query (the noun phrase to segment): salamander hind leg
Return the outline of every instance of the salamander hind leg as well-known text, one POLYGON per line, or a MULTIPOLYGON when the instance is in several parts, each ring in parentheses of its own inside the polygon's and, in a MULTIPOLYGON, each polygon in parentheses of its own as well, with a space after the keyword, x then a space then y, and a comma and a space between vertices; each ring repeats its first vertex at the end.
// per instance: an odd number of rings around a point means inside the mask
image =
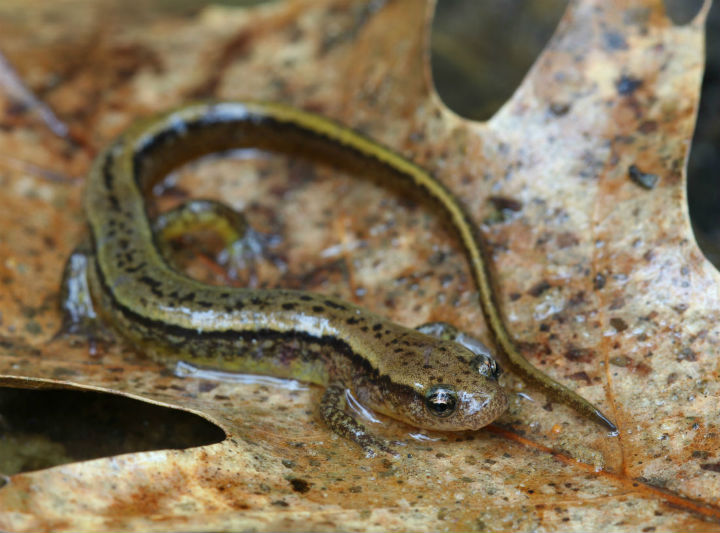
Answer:
POLYGON ((265 255, 266 248, 271 244, 271 237, 256 231, 248 224, 244 215, 227 205, 217 201, 204 199, 195 199, 184 203, 175 208, 160 214, 154 219, 153 226, 158 246, 163 256, 169 264, 176 266, 171 241, 194 231, 209 231, 219 235, 225 248, 218 255, 217 259, 220 264, 227 266, 231 279, 237 279, 240 271, 249 270, 251 278, 255 276, 255 260, 265 255))
POLYGON ((366 428, 345 411, 346 402, 345 395, 345 387, 339 384, 331 384, 327 388, 322 398, 320 408, 322 417, 325 422, 336 434, 353 441, 362 447, 368 457, 374 457, 379 450, 394 456, 399 456, 387 442, 369 433, 366 428))

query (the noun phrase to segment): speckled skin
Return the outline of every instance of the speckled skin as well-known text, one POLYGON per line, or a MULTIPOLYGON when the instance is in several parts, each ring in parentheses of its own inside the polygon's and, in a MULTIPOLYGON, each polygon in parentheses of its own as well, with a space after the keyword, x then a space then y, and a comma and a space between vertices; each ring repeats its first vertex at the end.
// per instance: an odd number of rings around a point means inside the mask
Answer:
MULTIPOLYGON (((307 292, 284 290, 253 290, 210 286, 186 277, 168 265, 155 240, 143 197, 168 171, 198 156, 231 148, 254 147, 322 161, 364 177, 410 190, 445 214, 468 255, 485 315, 497 340, 515 370, 588 415, 615 427, 585 400, 532 367, 516 349, 505 330, 490 288, 489 274, 476 231, 455 198, 438 181, 415 165, 348 129, 320 117, 278 104, 226 102, 191 105, 133 126, 98 157, 89 176, 85 200, 93 252, 88 274, 90 290, 101 312, 112 325, 148 353, 161 360, 182 360, 223 369, 293 377, 331 387, 349 388, 365 406, 418 427, 443 430, 479 429, 504 412, 508 402, 494 375, 480 370, 476 354, 460 344, 406 328, 341 300, 307 292), (436 416, 428 406, 430 390, 441 384, 457 399, 449 416, 436 416)), ((338 432, 368 448, 368 442, 338 414, 342 405, 329 406, 339 395, 328 393, 323 403, 323 417, 338 432)))
MULTIPOLYGON (((304 131, 297 122, 267 115, 269 111, 292 111, 284 107, 270 108, 263 104, 199 104, 138 125, 124 134, 98 157, 87 181, 86 204, 92 245, 87 275, 90 292, 99 315, 146 354, 163 361, 185 360, 193 364, 226 370, 290 377, 327 386, 320 413, 335 432, 356 442, 371 454, 374 449, 390 451, 389 445, 371 435, 345 411, 343 390, 349 389, 364 406, 417 427, 441 430, 480 429, 505 411, 508 401, 494 374, 479 373, 477 355, 458 343, 411 330, 339 299, 302 291, 241 289, 211 286, 188 278, 168 264, 162 236, 154 235, 143 197, 169 170, 197 156, 231 147, 253 146, 316 158, 360 172, 377 171, 372 174, 397 175, 398 171, 356 149, 352 141, 363 138, 314 115, 301 114, 305 118, 336 129, 327 137, 317 133, 319 128, 304 131), (458 403, 450 416, 436 416, 426 407, 428 390, 440 384, 455 392, 458 403)), ((193 215, 193 207, 210 212, 217 208, 190 203, 160 223, 159 231, 171 227, 170 233, 201 218, 193 215)), ((229 220, 229 227, 237 229, 241 222, 229 220)), ((230 219, 233 215, 218 213, 220 218, 230 219)))

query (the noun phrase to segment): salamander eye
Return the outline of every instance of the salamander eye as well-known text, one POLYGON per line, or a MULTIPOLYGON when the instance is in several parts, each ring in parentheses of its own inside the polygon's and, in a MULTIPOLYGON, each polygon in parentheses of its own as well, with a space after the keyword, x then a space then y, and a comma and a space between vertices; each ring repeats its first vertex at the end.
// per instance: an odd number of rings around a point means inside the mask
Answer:
POLYGON ((483 376, 496 380, 498 379, 502 372, 493 358, 485 355, 478 355, 470 364, 483 376))
POLYGON ((451 386, 447 385, 437 385, 430 388, 425 398, 425 405, 429 412, 435 416, 443 418, 452 415, 457 406, 457 394, 451 386))

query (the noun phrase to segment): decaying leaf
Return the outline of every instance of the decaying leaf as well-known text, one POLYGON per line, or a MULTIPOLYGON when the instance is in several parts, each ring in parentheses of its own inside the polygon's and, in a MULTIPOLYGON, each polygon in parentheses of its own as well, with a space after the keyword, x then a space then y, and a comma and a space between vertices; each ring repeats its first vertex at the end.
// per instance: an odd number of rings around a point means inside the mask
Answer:
MULTIPOLYGON (((720 477, 717 360, 719 310, 718 275, 696 247, 687 216, 684 167, 696 112, 703 61, 703 24, 708 5, 687 25, 673 26, 656 0, 614 1, 573 1, 548 46, 507 104, 489 122, 473 123, 458 118, 440 103, 429 82, 425 45, 430 6, 417 0, 293 0, 251 9, 209 7, 196 16, 139 17, 120 2, 21 3, 14 0, 0 6, 2 48, 26 84, 70 127, 67 137, 55 135, 35 110, 0 90, 0 203, 0 382, 11 387, 66 387, 107 391, 196 413, 223 428, 228 438, 210 446, 128 454, 13 475, 0 491, 0 529, 12 531, 63 530, 490 530, 708 530, 720 522, 720 477), (95 152, 136 118, 199 97, 285 101, 323 114, 367 133, 432 171, 462 199, 491 244, 498 291, 508 325, 533 363, 603 408, 620 426, 617 438, 506 374, 502 380, 512 397, 510 410, 489 429, 457 435, 423 433, 388 421, 376 431, 407 441, 402 459, 367 459, 358 447, 333 435, 316 415, 321 389, 179 378, 120 343, 92 348, 88 343, 53 337, 62 321, 57 306, 62 263, 83 236, 82 179, 95 152)), ((482 337, 487 335, 464 256, 433 213, 387 190, 327 168, 255 153, 201 162, 180 170, 159 205, 170 205, 179 196, 218 197, 245 211, 255 228, 282 238, 272 252, 280 259, 261 266, 256 283, 334 293, 409 326, 440 318, 482 337)), ((192 261, 187 270, 203 279, 228 282, 203 261, 192 261)))

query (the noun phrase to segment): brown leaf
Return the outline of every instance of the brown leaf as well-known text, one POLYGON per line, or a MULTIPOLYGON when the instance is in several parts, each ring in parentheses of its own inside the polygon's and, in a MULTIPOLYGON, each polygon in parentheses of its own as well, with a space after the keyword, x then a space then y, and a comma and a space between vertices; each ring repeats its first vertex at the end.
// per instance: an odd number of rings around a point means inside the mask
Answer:
MULTIPOLYGON (((219 425, 229 436, 220 443, 196 448, 135 453, 13 475, 0 491, 0 529, 12 531, 63 530, 440 530, 610 529, 705 530, 720 519, 718 472, 718 274, 696 247, 687 217, 684 166, 695 117, 702 66, 703 25, 708 6, 688 25, 674 27, 655 0, 631 2, 588 0, 572 2, 549 45, 507 104, 485 124, 462 120, 442 106, 428 81, 424 46, 429 8, 416 0, 295 0, 246 10, 211 6, 192 16, 141 16, 117 2, 19 3, 14 0, 0 6, 3 49, 25 83, 69 126, 69 137, 56 136, 32 107, 19 109, 11 94, 0 90, 0 229, 0 373, 4 384, 15 387, 69 387, 108 391, 196 413, 219 425), (456 435, 428 433, 423 441, 407 437, 414 430, 389 421, 376 431, 407 441, 402 460, 367 459, 358 447, 332 434, 317 417, 320 389, 182 379, 119 344, 97 349, 53 337, 60 324, 57 302, 62 264, 83 233, 82 178, 96 152, 135 118, 200 96, 283 101, 327 115, 368 134, 429 169, 461 197, 492 245, 498 292, 507 324, 534 364, 600 406, 619 424, 620 436, 614 438, 506 374, 503 383, 512 394, 510 410, 487 430, 456 435), (509 217, 493 219, 493 197, 511 206, 509 217), (639 187, 630 168, 657 179, 652 188, 639 187)), ((336 294, 410 326, 440 318, 482 337, 487 335, 465 259, 433 213, 383 189, 324 167, 252 155, 200 163, 182 170, 168 204, 178 193, 221 198, 246 211, 254 227, 283 236, 276 253, 288 264, 286 274, 269 264, 260 271, 260 282, 336 294)), ((187 266, 194 275, 218 281, 218 273, 199 260, 187 266)))

